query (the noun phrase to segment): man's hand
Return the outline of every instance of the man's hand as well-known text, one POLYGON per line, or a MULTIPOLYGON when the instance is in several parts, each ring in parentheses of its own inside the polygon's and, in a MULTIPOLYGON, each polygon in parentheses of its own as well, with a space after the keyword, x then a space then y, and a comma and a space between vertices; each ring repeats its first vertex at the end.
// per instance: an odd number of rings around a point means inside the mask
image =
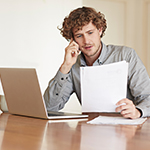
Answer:
POLYGON ((116 112, 120 112, 121 114, 124 118, 128 118, 135 119, 140 117, 141 115, 140 111, 136 108, 132 101, 126 98, 121 100, 115 105, 119 106, 116 108, 116 112))
POLYGON ((65 50, 65 54, 64 61, 60 68, 60 70, 63 74, 67 74, 70 70, 72 66, 76 63, 77 58, 79 54, 79 50, 80 52, 79 47, 79 45, 72 39, 74 38, 72 38, 69 44, 66 48, 65 50))

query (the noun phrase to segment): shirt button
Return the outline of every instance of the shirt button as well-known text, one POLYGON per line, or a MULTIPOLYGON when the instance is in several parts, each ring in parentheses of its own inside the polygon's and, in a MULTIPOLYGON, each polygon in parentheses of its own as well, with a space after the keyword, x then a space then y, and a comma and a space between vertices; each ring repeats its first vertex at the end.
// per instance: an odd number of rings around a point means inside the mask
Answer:
POLYGON ((61 80, 64 80, 64 78, 61 78, 61 80))
POLYGON ((68 77, 65 78, 68 79, 68 77))
POLYGON ((58 93, 55 94, 58 96, 58 93))

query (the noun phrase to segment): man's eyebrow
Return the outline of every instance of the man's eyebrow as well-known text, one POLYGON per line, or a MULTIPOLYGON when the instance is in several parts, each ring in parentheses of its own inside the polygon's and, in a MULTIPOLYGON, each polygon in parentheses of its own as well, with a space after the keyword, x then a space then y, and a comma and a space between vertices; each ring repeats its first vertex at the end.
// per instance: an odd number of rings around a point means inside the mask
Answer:
POLYGON ((76 36, 81 35, 83 33, 78 33, 73 36, 76 36))
POLYGON ((92 31, 96 30, 95 29, 91 29, 87 31, 86 32, 86 33, 92 31))
MULTIPOLYGON (((94 31, 96 29, 90 29, 85 32, 87 33, 91 31, 94 31)), ((76 35, 80 35, 84 33, 76 33, 77 31, 75 33, 75 37, 76 35)))

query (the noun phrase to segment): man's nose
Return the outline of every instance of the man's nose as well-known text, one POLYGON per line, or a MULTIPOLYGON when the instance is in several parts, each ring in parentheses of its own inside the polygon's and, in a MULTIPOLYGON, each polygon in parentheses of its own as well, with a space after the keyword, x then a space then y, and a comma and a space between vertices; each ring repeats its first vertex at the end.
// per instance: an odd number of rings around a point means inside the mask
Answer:
POLYGON ((86 36, 84 36, 84 44, 88 44, 89 42, 89 38, 86 36))

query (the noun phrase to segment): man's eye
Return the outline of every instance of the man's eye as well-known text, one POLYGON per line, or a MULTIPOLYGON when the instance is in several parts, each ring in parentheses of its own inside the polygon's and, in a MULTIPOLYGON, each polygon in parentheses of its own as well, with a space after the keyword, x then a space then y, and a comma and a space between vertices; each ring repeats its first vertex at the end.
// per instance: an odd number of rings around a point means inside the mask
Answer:
POLYGON ((83 37, 82 36, 82 35, 78 35, 77 38, 83 37))
POLYGON ((94 32, 89 32, 89 34, 92 34, 94 32))

